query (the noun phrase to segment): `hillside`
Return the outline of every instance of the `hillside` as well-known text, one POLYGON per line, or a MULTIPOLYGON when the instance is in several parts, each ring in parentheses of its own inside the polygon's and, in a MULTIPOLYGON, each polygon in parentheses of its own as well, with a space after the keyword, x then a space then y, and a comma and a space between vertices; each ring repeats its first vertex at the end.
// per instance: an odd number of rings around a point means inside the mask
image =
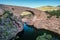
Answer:
POLYGON ((49 11, 56 10, 60 9, 60 7, 58 6, 43 6, 41 7, 37 7, 36 9, 44 11, 49 11))
MULTIPOLYGON (((44 12, 44 8, 43 11, 38 10, 33 8, 29 8, 29 7, 21 7, 21 6, 2 5, 0 4, 0 14, 2 14, 4 10, 8 10, 11 11, 14 14, 14 16, 20 17, 20 15, 26 14, 25 12, 27 11, 30 14, 30 13, 35 15, 27 17, 27 18, 24 17, 24 18, 21 19, 26 22, 28 25, 34 25, 35 28, 37 28, 37 29, 45 29, 50 31, 52 31, 57 33, 60 34, 60 18, 57 18, 54 16, 51 17, 51 18, 47 18, 48 15, 44 12), (26 18, 26 21, 25 21, 26 18)), ((47 8, 48 11, 50 10, 51 11, 51 10, 56 10, 59 9, 59 7, 57 8, 56 7, 44 7, 46 11, 46 8, 47 8), (49 10, 48 9, 49 8, 49 10), (51 9, 51 10, 50 9, 51 9)), ((56 14, 53 14, 53 15, 56 15, 56 14)), ((59 13, 57 14, 58 15, 59 13)), ((59 15, 60 16, 60 15, 59 15)))

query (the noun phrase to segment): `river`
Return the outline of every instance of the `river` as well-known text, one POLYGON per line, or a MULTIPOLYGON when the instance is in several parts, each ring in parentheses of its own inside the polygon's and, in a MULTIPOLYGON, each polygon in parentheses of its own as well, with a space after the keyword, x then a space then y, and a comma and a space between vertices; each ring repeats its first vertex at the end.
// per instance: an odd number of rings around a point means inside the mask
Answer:
POLYGON ((28 26, 25 22, 24 25, 23 35, 22 33, 18 33, 21 34, 17 36, 21 37, 15 40, 37 40, 35 39, 39 36, 42 36, 45 32, 48 36, 48 34, 52 35, 52 40, 60 40, 59 37, 60 39, 60 35, 59 35, 56 33, 43 29, 37 29, 32 26, 28 26))

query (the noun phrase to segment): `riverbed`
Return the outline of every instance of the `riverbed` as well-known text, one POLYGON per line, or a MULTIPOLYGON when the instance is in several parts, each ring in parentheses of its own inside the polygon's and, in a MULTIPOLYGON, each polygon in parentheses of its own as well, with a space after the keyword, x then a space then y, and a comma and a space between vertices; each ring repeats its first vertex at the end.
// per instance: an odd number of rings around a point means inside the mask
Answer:
POLYGON ((24 24, 24 28, 22 32, 18 33, 20 35, 16 35, 20 37, 19 38, 15 38, 15 40, 37 40, 37 37, 40 36, 44 35, 45 32, 47 35, 51 35, 52 36, 52 40, 60 40, 60 35, 51 31, 43 29, 37 29, 32 26, 30 26, 25 23, 24 24))

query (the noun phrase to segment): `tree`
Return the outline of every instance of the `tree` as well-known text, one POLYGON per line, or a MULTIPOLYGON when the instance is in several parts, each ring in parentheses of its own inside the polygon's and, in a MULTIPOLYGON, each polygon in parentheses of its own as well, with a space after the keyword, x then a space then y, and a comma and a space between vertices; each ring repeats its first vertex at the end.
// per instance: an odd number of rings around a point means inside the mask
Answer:
POLYGON ((60 7, 60 5, 56 6, 59 7, 60 7))
POLYGON ((43 35, 37 37, 36 40, 52 40, 53 39, 52 35, 44 33, 43 35))
POLYGON ((56 18, 59 18, 60 14, 60 10, 55 10, 51 11, 44 11, 48 14, 50 15, 46 17, 50 18, 53 16, 56 16, 56 18))

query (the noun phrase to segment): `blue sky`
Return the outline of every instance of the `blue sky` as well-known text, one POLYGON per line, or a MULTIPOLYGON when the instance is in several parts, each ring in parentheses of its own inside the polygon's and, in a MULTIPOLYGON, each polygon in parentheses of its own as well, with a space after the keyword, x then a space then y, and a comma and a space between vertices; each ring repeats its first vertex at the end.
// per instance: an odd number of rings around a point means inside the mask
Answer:
POLYGON ((21 6, 30 7, 34 8, 35 7, 45 6, 50 5, 55 6, 60 5, 60 0, 0 0, 0 4, 4 4, 11 5, 21 6))

